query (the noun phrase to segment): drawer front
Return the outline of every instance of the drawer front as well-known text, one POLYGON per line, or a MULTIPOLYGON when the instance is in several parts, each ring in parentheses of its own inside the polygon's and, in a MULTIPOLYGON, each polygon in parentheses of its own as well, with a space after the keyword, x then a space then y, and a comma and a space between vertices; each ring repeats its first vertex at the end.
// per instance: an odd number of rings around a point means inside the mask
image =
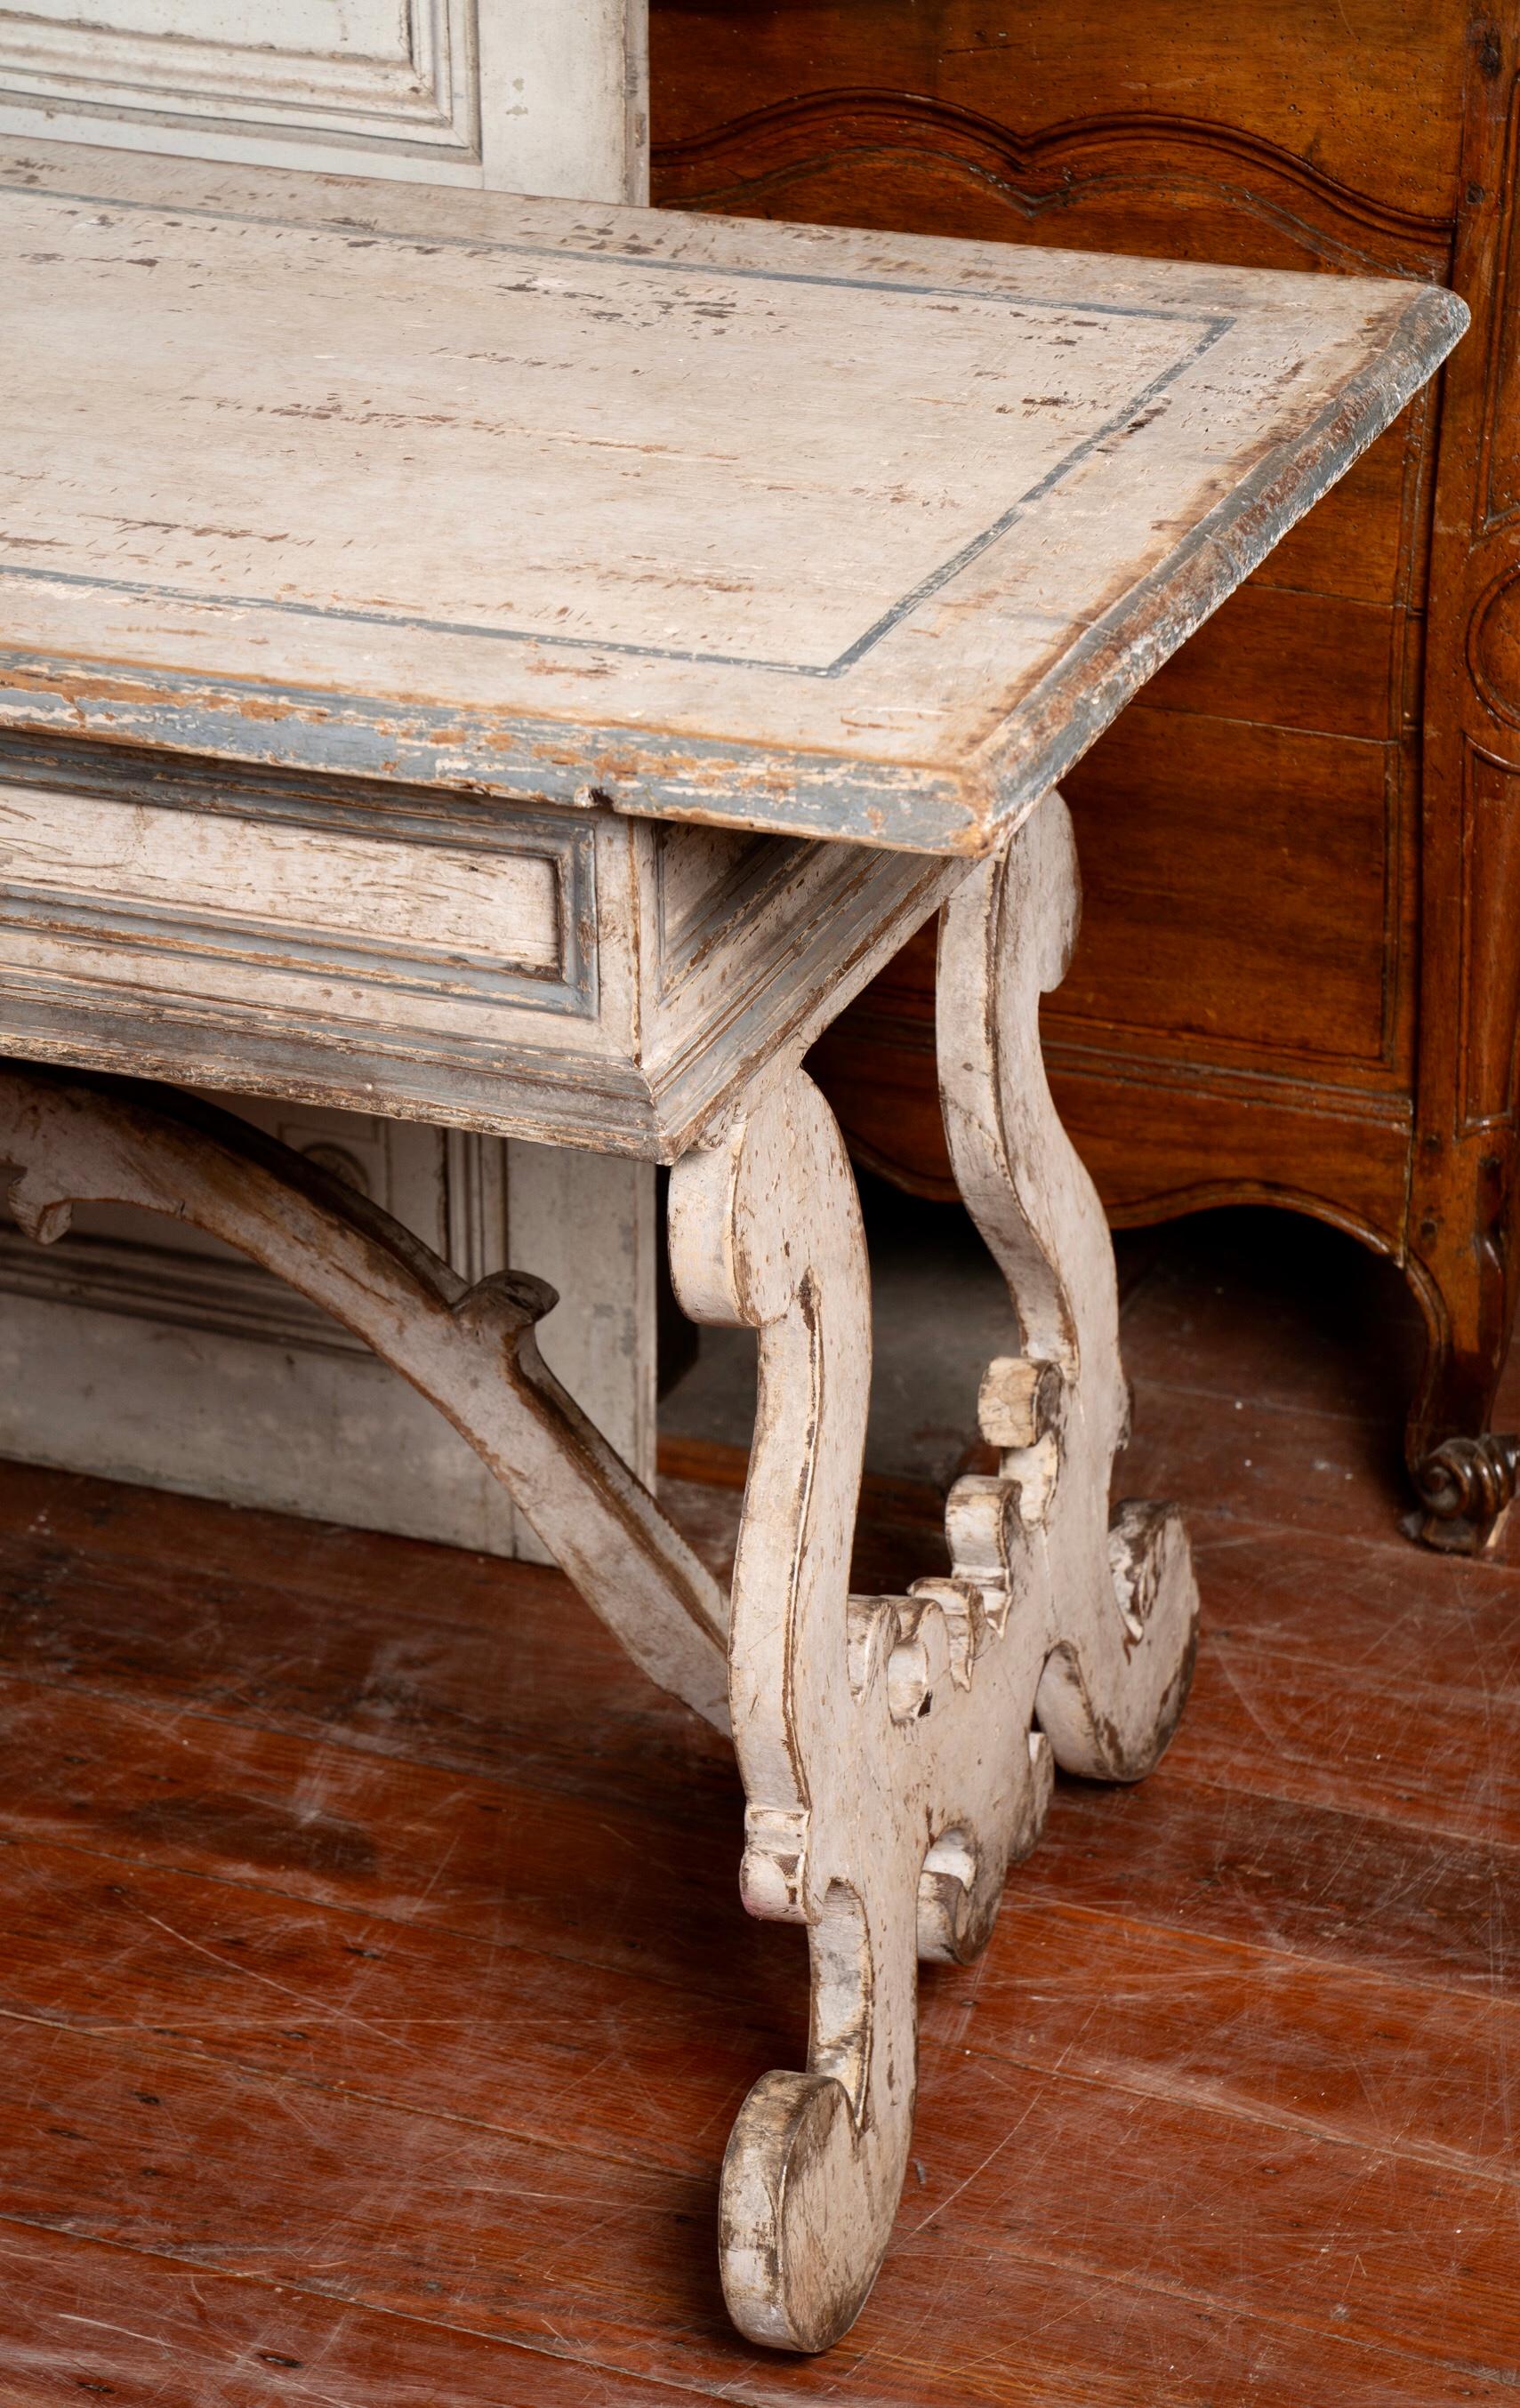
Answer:
POLYGON ((596 1016, 595 866, 591 826, 568 815, 466 804, 436 812, 377 800, 320 803, 308 793, 89 792, 0 779, 0 978, 95 994, 104 1010, 227 1013, 339 1039, 361 1028, 369 1039, 425 1046, 439 1039, 481 1040, 526 1012, 536 1024, 596 1016))

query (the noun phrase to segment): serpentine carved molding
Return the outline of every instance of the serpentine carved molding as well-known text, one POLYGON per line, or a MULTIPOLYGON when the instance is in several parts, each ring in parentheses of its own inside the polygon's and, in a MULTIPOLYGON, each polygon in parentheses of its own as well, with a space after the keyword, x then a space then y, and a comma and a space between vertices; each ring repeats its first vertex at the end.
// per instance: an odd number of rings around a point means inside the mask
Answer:
POLYGON ((1279 145, 1224 124, 1160 114, 1111 114, 1020 134, 975 112, 925 95, 844 88, 781 102, 652 150, 654 198, 660 205, 701 208, 771 207, 781 215, 787 189, 849 161, 857 166, 873 157, 926 160, 986 192, 1026 223, 1109 192, 1185 186, 1276 229, 1292 243, 1350 269, 1439 278, 1449 265, 1453 222, 1390 208, 1328 176, 1279 145))

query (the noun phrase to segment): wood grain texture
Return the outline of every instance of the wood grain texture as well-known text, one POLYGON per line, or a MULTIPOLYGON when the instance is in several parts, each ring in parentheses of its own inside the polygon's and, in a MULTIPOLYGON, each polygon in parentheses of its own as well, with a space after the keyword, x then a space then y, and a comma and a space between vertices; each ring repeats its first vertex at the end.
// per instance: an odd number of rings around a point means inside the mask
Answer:
MULTIPOLYGON (((1407 1209, 1412 1113, 1406 1098, 1301 1075, 1291 1080, 1260 1065, 1265 1046, 1221 1041, 1206 1084, 1198 1079, 1197 1033, 1145 1029, 1149 1052, 1126 1068, 1124 1099, 1131 1134, 1122 1150, 1114 1142, 1113 1058, 1106 1043, 1125 1032, 1111 1009, 1085 1026, 1044 1017, 1045 1057, 1064 1125, 1100 1182, 1111 1222, 1122 1226, 1247 1197, 1316 1213, 1398 1257, 1407 1209)), ((927 930, 908 943, 858 1004, 826 1030, 809 1058, 821 1082, 844 1104, 853 1148, 865 1163, 911 1191, 946 1201, 956 1197, 937 1092, 925 1079, 933 1043, 935 944, 927 930)), ((1210 890, 1208 944, 1217 967, 1228 956, 1227 922, 1242 926, 1240 898, 1210 890)), ((1138 942, 1126 966, 1126 983, 1156 1012, 1160 999, 1138 942)), ((1169 925, 1162 897, 1157 939, 1180 965, 1187 949, 1181 925, 1169 925)), ((1132 935, 1143 917, 1140 899, 1121 896, 1118 908, 1132 935)), ((1296 992, 1295 1007, 1306 1016, 1312 1009, 1312 982, 1305 979, 1296 992)), ((1194 1016, 1202 1022, 1211 997, 1203 995, 1194 1016)), ((1088 995, 1101 1006, 1108 995, 1089 984, 1088 995)))
POLYGON ((1161 118, 1204 145, 1213 139, 1258 172, 1273 170, 1363 221, 1392 217, 1440 228, 1459 201, 1449 126, 1460 109, 1464 67, 1458 43, 1470 19, 1461 0, 1441 0, 1413 18, 1401 0, 1284 0, 1259 23, 1223 20, 1206 0, 1169 0, 1144 22, 1145 50, 1120 48, 1104 9, 1030 7, 1016 20, 951 0, 927 21, 911 0, 830 0, 805 8, 784 0, 738 13, 728 0, 659 0, 651 16, 656 146, 695 145, 723 121, 711 106, 715 85, 728 100, 722 117, 738 118, 817 89, 835 98, 917 97, 975 117, 1010 149, 1060 148, 1063 139, 1102 141, 1139 117, 1161 118))
POLYGON ((801 1955, 742 1914, 731 1883, 741 1801, 716 1739, 667 1707, 591 1624, 583 1646, 554 1573, 18 1469, 0 1473, 0 1654, 7 1707, 0 2241, 7 2272, 5 2379, 25 2408, 102 2383, 148 2408, 200 2408, 213 2384, 230 2402, 479 2408, 853 2395, 874 2408, 1300 2407, 1305 2399, 1422 2408, 1509 2399, 1520 2329, 1513 2287, 1516 1860, 1472 1786, 1460 1836, 1437 1788, 1404 1781, 1441 1751, 1439 1698, 1505 1712, 1520 1657, 1520 1576, 1503 1565, 1431 1562, 1398 1544, 1392 1490, 1357 1472, 1367 1538, 1274 1523, 1317 1418, 1370 1416, 1397 1450, 1384 1288, 1358 1285, 1326 1235, 1283 1257, 1276 1312, 1269 1260, 1180 1253, 1169 1237, 1126 1308, 1143 1474, 1180 1488, 1211 1545, 1194 1756, 1178 1750, 1135 1792, 1059 1782, 1042 1845, 1018 1872, 979 1966, 926 1971, 919 2128, 898 2242, 857 2329, 825 2361, 780 2363, 731 2337, 706 2262, 721 2133, 752 2078, 783 2057, 807 1997, 801 1955), (1355 1716, 1275 1734, 1247 1767, 1223 1665, 1269 1650, 1290 1682, 1383 1682, 1401 1711, 1402 1755, 1372 1795, 1355 1716), (1240 1370, 1264 1398, 1269 1484, 1255 1500, 1229 1490, 1240 1370), (1174 1420, 1188 1382, 1217 1399, 1212 1440, 1174 1420), (531 1735, 560 1714, 582 1742, 552 1757, 531 1735), (1327 1793, 1343 1763, 1357 1803, 1299 1794, 1311 1762, 1327 1793))

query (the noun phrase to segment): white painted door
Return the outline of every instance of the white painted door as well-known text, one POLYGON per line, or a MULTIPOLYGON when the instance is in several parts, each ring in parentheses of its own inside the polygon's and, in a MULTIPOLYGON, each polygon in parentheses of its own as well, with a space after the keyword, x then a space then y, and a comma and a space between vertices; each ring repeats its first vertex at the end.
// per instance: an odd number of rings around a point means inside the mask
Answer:
POLYGON ((34 6, 0 10, 0 132, 211 158, 579 197, 640 201, 646 196, 645 0, 34 0, 34 6))

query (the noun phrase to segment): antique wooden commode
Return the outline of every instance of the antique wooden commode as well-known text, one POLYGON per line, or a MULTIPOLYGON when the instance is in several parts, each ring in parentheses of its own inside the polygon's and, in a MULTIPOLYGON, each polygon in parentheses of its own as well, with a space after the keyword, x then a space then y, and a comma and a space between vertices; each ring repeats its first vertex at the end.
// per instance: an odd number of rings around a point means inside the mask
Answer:
POLYGON ((745 2101, 724 2166, 720 2249, 731 2312, 754 2340, 816 2350, 849 2326, 885 2250, 910 2145, 917 1956, 968 1959, 987 1938, 1008 1865, 1036 1840, 1054 1766, 1131 1780, 1155 1761, 1186 1692, 1196 1603, 1185 1537, 1171 1508, 1109 1501, 1126 1415, 1108 1234, 1043 1085, 1036 1003, 1061 978, 1079 909, 1068 825, 1054 783, 1141 682, 1390 419, 1456 339, 1464 312, 1441 291, 684 218, 188 165, 55 146, 0 154, 5 231, 0 871, 0 1147, 22 1226, 46 1241, 87 1198, 182 1216, 270 1267, 373 1344, 465 1432, 640 1666, 733 1737, 749 1802, 741 1888, 752 1912, 808 1926, 814 2000, 807 2071, 767 2074, 745 2101), (688 1312, 758 1330, 762 1398, 730 1598, 543 1369, 532 1335, 552 1293, 515 1273, 470 1288, 379 1210, 240 1124, 120 1071, 550 1140, 672 1163, 671 1257, 688 1312), (870 1357, 867 1261, 839 1131, 797 1065, 808 1044, 911 931, 940 907, 940 1078, 957 1177, 1013 1292, 1024 1352, 989 1367, 978 1410, 1001 1471, 958 1482, 947 1504, 953 1574, 891 1598, 847 1593, 870 1357))

